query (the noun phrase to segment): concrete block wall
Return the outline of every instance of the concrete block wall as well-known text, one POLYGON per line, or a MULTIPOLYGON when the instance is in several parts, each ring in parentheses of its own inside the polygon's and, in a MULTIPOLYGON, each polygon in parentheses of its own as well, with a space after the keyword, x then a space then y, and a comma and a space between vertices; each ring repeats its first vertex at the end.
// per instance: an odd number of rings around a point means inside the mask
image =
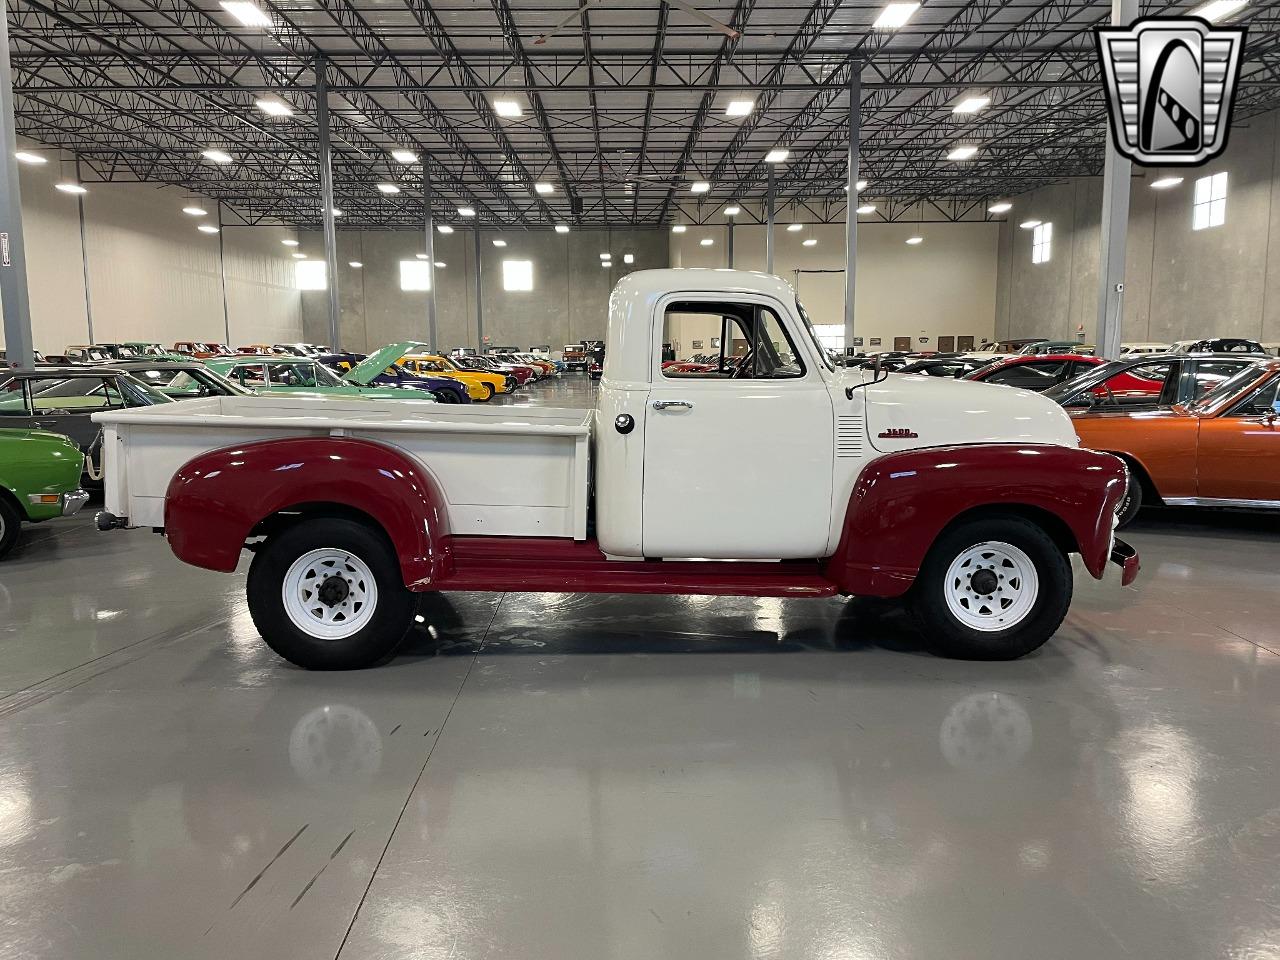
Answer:
MULTIPOLYGON (((1280 342, 1280 113, 1274 112, 1234 124, 1225 154, 1199 169, 1134 169, 1127 243, 1122 340, 1140 342, 1162 342, 1219 335, 1280 342), (1229 173, 1225 224, 1199 231, 1191 229, 1195 179, 1223 171, 1229 173), (1182 176, 1184 182, 1168 190, 1154 190, 1149 184, 1163 176, 1182 176)), ((1102 178, 1072 180, 1013 198, 1014 208, 1000 229, 997 288, 997 335, 1075 339, 1079 332, 1091 343, 1096 336, 1102 178), (1052 256, 1048 263, 1031 263, 1031 232, 1017 226, 1030 218, 1054 224, 1052 256)))

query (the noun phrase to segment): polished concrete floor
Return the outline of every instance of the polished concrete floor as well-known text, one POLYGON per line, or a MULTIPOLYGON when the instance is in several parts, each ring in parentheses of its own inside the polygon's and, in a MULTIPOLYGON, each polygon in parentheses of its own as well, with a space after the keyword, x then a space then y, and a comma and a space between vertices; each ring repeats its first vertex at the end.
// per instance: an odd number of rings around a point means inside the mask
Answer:
MULTIPOLYGON (((930 656, 899 618, 832 601, 467 594, 432 601, 407 653, 381 669, 345 674, 308 674, 276 659, 257 638, 241 602, 244 578, 180 566, 149 532, 97 534, 86 516, 30 530, 0 573, 0 958, 394 958, 478 960, 1004 958, 1272 958, 1280 956, 1280 521, 1253 516, 1151 511, 1131 531, 1146 567, 1133 589, 1080 577, 1075 605, 1059 636, 1034 656, 1008 664, 955 663, 930 656)), ((537 388, 558 403, 586 395, 581 382, 537 388)))

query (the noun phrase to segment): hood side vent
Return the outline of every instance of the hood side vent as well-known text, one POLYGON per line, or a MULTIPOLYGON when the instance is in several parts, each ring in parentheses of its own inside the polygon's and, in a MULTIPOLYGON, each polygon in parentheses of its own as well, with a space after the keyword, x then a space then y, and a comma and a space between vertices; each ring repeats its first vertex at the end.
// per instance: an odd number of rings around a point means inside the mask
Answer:
POLYGON ((836 458, 852 458, 861 457, 863 453, 865 437, 865 424, 864 417, 860 415, 836 416, 835 434, 836 458))

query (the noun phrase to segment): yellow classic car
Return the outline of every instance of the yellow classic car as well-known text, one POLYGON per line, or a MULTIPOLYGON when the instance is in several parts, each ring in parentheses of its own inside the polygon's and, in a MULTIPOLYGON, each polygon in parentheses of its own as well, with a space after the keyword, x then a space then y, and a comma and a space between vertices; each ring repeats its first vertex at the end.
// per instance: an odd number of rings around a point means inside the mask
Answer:
POLYGON ((437 376, 457 380, 464 384, 471 399, 483 401, 491 399, 495 393, 507 393, 515 388, 514 379, 500 374, 476 370, 460 366, 450 359, 442 356, 426 354, 413 354, 402 357, 398 364, 411 372, 427 376, 437 376))

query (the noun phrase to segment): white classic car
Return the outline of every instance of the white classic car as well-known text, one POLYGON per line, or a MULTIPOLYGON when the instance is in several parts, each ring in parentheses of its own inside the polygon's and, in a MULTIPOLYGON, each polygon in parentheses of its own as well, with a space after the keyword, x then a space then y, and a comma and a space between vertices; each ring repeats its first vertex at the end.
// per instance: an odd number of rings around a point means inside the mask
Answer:
POLYGON ((320 398, 221 397, 94 415, 105 430, 107 500, 100 527, 156 527, 181 560, 216 571, 233 571, 245 549, 252 553, 247 592, 252 619, 272 650, 306 668, 352 668, 390 656, 411 626, 417 592, 459 590, 903 597, 931 640, 952 655, 988 659, 1015 658, 1039 647, 1057 630, 1071 602, 1073 552, 1095 578, 1114 560, 1127 584, 1137 573, 1137 554, 1114 538, 1114 511, 1126 487, 1126 468, 1116 457, 1079 449, 1071 422, 1058 405, 1022 390, 832 366, 788 283, 751 272, 685 269, 633 272, 611 294, 603 375, 595 409, 427 405, 320 398), (694 337, 716 343, 720 359, 697 376, 664 374, 662 345, 694 337))

